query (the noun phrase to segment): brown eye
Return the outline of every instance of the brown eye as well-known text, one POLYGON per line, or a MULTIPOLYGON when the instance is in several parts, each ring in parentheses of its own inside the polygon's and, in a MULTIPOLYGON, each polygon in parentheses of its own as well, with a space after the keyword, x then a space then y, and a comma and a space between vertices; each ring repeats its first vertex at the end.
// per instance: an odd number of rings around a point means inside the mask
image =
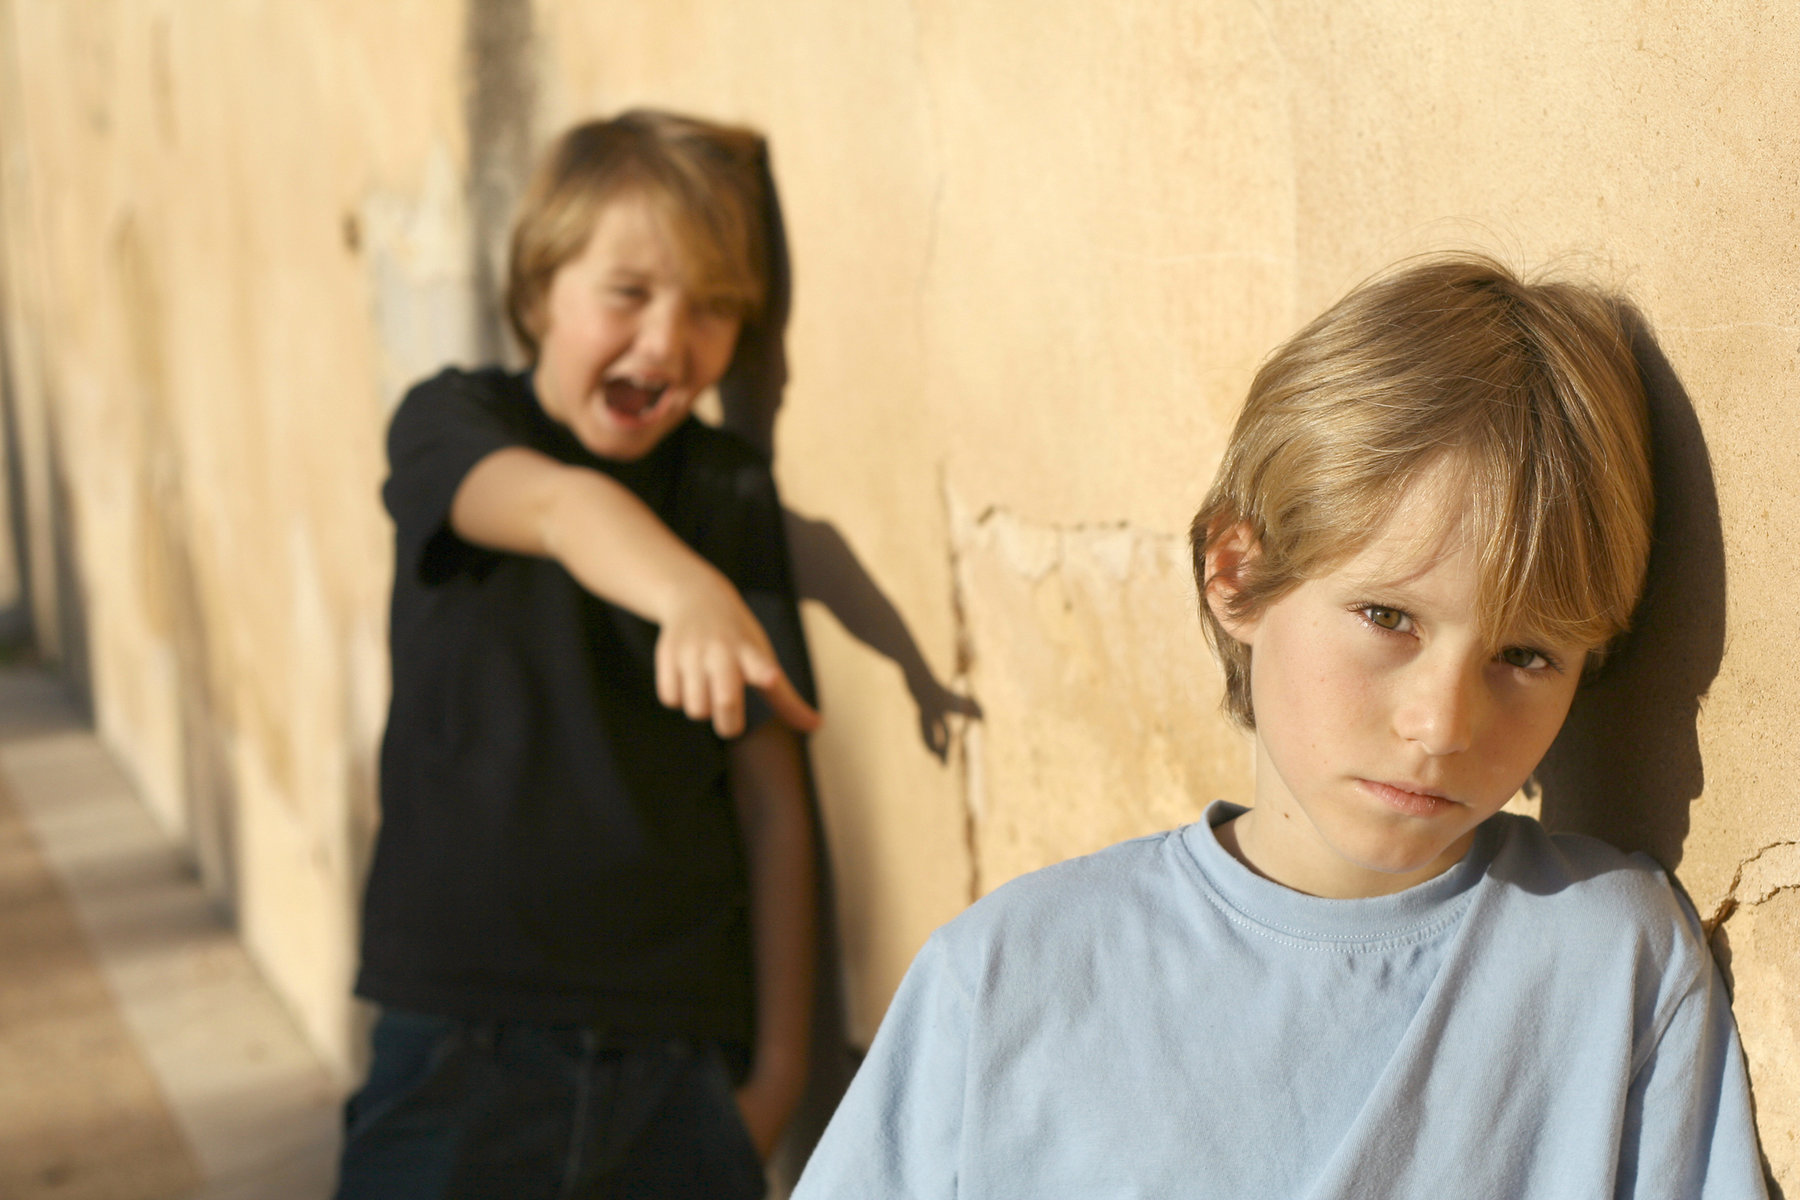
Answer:
POLYGON ((1502 661, 1513 667, 1526 670, 1539 669, 1550 665, 1548 660, 1542 653, 1528 647, 1509 647, 1501 651, 1499 656, 1502 661))
POLYGON ((1368 606, 1363 611, 1365 617, 1373 624, 1385 630, 1398 631, 1404 623, 1406 617, 1399 610, 1378 606, 1368 606))

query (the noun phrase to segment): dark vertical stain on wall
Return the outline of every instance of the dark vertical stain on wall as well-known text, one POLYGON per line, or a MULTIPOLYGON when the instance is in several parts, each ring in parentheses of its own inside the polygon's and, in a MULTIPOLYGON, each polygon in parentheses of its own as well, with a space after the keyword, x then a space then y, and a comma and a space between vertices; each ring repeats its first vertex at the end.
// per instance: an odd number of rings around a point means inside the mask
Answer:
POLYGON ((472 226, 473 280, 477 301, 476 347, 481 361, 501 361, 508 345, 499 299, 504 291, 507 244, 513 208, 531 165, 535 93, 535 58, 531 0, 466 0, 466 121, 470 156, 468 194, 472 226))

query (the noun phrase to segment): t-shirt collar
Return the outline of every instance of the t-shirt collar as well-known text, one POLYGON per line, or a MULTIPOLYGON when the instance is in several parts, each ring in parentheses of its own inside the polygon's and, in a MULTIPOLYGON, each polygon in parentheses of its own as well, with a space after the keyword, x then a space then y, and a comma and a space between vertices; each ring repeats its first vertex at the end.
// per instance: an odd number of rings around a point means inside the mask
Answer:
POLYGON ((1380 943, 1421 935, 1459 917, 1472 890, 1484 877, 1501 836, 1499 822, 1491 819, 1479 826, 1469 852, 1446 872, 1404 891, 1385 896, 1360 899, 1330 899, 1306 895, 1258 875, 1232 856, 1219 842, 1214 828, 1248 810, 1220 799, 1207 807, 1202 819, 1181 830, 1182 841, 1215 901, 1273 933, 1293 938, 1344 945, 1380 943))

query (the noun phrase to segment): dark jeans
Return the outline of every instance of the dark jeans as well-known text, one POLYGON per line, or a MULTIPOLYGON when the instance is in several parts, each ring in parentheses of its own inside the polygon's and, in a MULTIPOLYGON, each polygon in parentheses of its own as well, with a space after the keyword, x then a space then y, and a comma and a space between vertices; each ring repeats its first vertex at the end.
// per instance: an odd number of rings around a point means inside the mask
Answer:
POLYGON ((337 1200, 658 1200, 690 1197, 711 1200, 756 1200, 765 1193, 761 1165, 738 1115, 726 1066, 717 1049, 680 1040, 641 1040, 614 1045, 590 1029, 507 1022, 475 1022, 390 1010, 381 1015, 372 1034, 373 1057, 367 1083, 346 1103, 346 1137, 337 1200))

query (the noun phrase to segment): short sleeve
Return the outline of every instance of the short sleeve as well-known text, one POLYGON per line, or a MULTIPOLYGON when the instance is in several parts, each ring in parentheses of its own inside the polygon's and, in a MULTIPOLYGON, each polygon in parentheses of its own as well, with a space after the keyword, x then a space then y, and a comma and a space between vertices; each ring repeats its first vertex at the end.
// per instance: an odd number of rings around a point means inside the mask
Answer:
POLYGON ((930 940, 912 964, 894 998, 866 1058, 813 1153, 792 1200, 856 1197, 860 1200, 947 1200, 957 1194, 971 1009, 967 992, 953 972, 941 933, 930 940))
POLYGON ((1698 922, 1684 901, 1684 914, 1691 924, 1689 982, 1634 1075, 1627 1098, 1617 1190, 1618 1198, 1681 1196, 1699 1200, 1766 1197, 1744 1058, 1721 977, 1701 938, 1698 922))
POLYGON ((388 431, 389 474, 382 496, 396 527, 397 571, 411 571, 419 582, 436 585, 492 555, 457 538, 449 527, 449 509, 459 486, 473 466, 492 452, 521 442, 519 432, 503 417, 502 377, 473 376, 449 370, 414 387, 397 408, 388 431))

